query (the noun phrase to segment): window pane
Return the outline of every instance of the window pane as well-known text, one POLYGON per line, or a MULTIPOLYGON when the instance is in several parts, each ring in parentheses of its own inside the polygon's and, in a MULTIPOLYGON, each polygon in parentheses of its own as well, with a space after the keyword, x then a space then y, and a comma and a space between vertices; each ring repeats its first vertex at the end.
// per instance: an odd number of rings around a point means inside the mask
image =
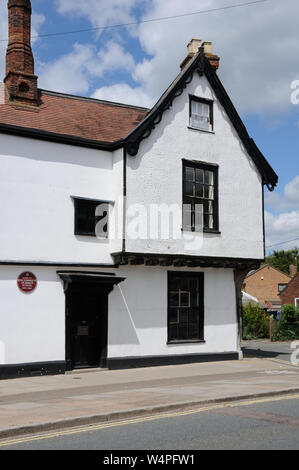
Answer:
POLYGON ((170 324, 177 324, 179 321, 179 313, 178 309, 170 309, 169 314, 169 320, 170 324))
POLYGON ((177 292, 172 292, 171 291, 169 300, 170 302, 170 306, 173 307, 178 307, 179 305, 179 293, 177 292))
POLYGON ((199 127, 202 129, 208 130, 209 128, 209 119, 205 117, 201 116, 200 115, 199 122, 199 127))
POLYGON ((196 178, 196 182, 199 183, 204 183, 204 171, 205 170, 201 169, 196 168, 195 172, 196 178))
POLYGON ((203 226, 203 205, 201 204, 197 204, 196 203, 194 212, 195 218, 194 222, 195 226, 195 229, 198 231, 202 230, 203 226))
POLYGON ((204 213, 207 214, 213 214, 213 202, 208 200, 207 200, 205 201, 204 202, 204 213))
POLYGON ((213 200, 214 198, 214 187, 212 186, 205 186, 204 189, 204 196, 206 199, 210 199, 213 200))
POLYGON ((178 329, 178 325, 173 324, 169 326, 169 340, 178 340, 179 338, 178 329))
POLYGON ((198 321, 199 316, 199 312, 198 308, 190 308, 189 311, 189 322, 192 323, 197 323, 198 321))
POLYGON ((199 104, 201 103, 198 102, 193 100, 192 102, 191 100, 191 110, 192 114, 200 114, 199 104))
POLYGON ((209 117, 210 113, 210 106, 207 104, 203 103, 202 106, 202 115, 208 117, 209 117))
POLYGON ((196 183, 195 186, 195 196, 201 198, 205 197, 204 196, 204 186, 202 184, 198 183, 196 183))
POLYGON ((199 335, 199 329, 198 324, 194 323, 189 323, 188 326, 188 339, 190 340, 194 340, 198 339, 199 335))
POLYGON ((190 305, 190 301, 189 292, 181 292, 180 295, 180 306, 183 307, 189 307, 190 305))
POLYGON ((186 181, 194 181, 194 168, 186 167, 185 170, 185 175, 186 181))
POLYGON ((212 229, 214 228, 213 223, 213 215, 205 214, 204 217, 204 227, 207 229, 212 229))
POLYGON ((179 315, 179 319, 180 325, 185 324, 188 322, 188 309, 186 308, 180 308, 179 315))
POLYGON ((214 184, 214 173, 211 171, 205 171, 205 184, 212 185, 214 184))
POLYGON ((180 340, 187 340, 188 338, 188 329, 187 324, 180 324, 178 329, 179 337, 180 340))
POLYGON ((185 186, 186 194, 187 196, 191 196, 191 198, 194 194, 194 184, 191 182, 186 181, 185 186))

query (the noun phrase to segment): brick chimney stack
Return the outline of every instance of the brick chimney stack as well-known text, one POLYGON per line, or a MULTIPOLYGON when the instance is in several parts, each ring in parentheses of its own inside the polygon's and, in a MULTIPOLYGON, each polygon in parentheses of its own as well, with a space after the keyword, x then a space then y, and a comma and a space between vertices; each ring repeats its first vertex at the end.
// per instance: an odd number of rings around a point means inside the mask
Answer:
POLYGON ((30 0, 8 0, 8 44, 6 56, 6 76, 4 81, 11 105, 37 107, 38 105, 38 98, 37 77, 34 73, 34 60, 31 47, 31 4, 30 0))
POLYGON ((187 56, 181 64, 180 66, 182 70, 189 62, 198 51, 200 47, 204 47, 204 52, 206 57, 209 61, 216 73, 217 69, 218 71, 220 58, 212 53, 212 43, 210 42, 204 42, 203 43, 201 39, 192 39, 187 46, 188 52, 187 56))
POLYGON ((289 267, 290 275, 292 278, 296 276, 297 272, 297 266, 295 265, 290 265, 289 267))

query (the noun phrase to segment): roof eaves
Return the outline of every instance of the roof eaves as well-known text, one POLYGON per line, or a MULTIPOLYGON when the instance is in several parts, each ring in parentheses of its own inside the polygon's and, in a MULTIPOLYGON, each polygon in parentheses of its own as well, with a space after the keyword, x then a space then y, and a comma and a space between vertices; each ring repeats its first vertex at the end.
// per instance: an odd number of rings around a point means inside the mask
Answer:
POLYGON ((101 141, 90 139, 83 138, 76 136, 50 132, 33 128, 12 125, 8 124, 0 123, 0 132, 2 133, 14 135, 21 137, 30 138, 49 141, 63 144, 84 147, 92 148, 102 150, 112 151, 122 147, 124 144, 123 139, 118 140, 114 142, 109 142, 101 141))

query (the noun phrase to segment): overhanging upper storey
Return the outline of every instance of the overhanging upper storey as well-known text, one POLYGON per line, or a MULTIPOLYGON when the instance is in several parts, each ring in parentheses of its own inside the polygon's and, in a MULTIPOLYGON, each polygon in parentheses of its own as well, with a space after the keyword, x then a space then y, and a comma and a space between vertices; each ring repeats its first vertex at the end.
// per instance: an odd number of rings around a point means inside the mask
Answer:
POLYGON ((227 114, 246 150, 256 166, 262 177, 263 183, 266 184, 270 191, 274 190, 279 178, 256 145, 253 139, 249 136, 245 126, 228 95, 209 60, 206 55, 203 46, 199 50, 182 70, 178 76, 143 120, 138 124, 134 130, 129 133, 125 139, 126 148, 129 155, 134 156, 138 153, 140 144, 144 139, 148 138, 155 127, 161 122, 164 112, 170 108, 177 97, 181 96, 184 91, 193 78, 194 74, 205 75, 210 85, 227 114))

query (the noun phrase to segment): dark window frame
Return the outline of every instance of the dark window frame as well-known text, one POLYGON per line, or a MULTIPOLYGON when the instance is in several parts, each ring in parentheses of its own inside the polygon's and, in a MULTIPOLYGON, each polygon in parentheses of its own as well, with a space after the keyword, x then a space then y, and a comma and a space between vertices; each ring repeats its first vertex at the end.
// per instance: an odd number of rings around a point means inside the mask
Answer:
MULTIPOLYGON (((168 271, 167 284, 167 324, 167 344, 197 343, 205 343, 204 334, 204 272, 196 272, 174 271, 168 271), (199 284, 199 294, 198 317, 198 337, 195 339, 175 339, 171 338, 170 333, 170 314, 171 306, 170 297, 171 293, 170 284, 173 278, 177 277, 183 278, 192 278, 197 280, 199 284)), ((181 307, 185 309, 189 308, 195 309, 195 307, 181 307)), ((190 323, 188 321, 188 326, 190 323)))
MULTIPOLYGON (((182 161, 183 165, 182 176, 182 189, 183 195, 182 197, 183 205, 190 203, 190 200, 195 200, 197 197, 187 196, 186 193, 186 177, 185 179, 186 168, 190 168, 201 169, 205 171, 212 171, 214 175, 214 190, 213 213, 213 228, 207 228, 203 227, 203 233, 220 233, 219 230, 219 166, 216 164, 194 161, 183 159, 182 161)), ((191 226, 191 231, 195 232, 196 230, 194 222, 191 226)), ((190 231, 183 223, 182 228, 183 231, 190 231)), ((184 207, 183 207, 182 215, 184 223, 184 207)), ((204 198, 197 198, 200 199, 206 199, 204 198)))
POLYGON ((278 283, 278 291, 279 293, 283 292, 286 287, 287 287, 288 283, 278 283))
POLYGON ((108 238, 109 226, 109 220, 108 220, 107 225, 107 229, 104 235, 100 236, 96 234, 96 224, 103 218, 100 216, 96 216, 94 213, 94 230, 82 230, 81 224, 79 218, 80 204, 81 206, 81 211, 84 204, 89 205, 87 204, 93 205, 95 210, 98 205, 103 204, 107 205, 108 218, 109 219, 109 212, 110 208, 111 201, 93 199, 91 198, 87 198, 72 196, 74 204, 74 235, 79 236, 98 237, 96 238, 106 239, 108 238))
POLYGON ((210 99, 204 98, 189 94, 189 127, 192 129, 205 132, 209 132, 214 133, 214 101, 210 99), (192 101, 194 101, 205 104, 209 105, 210 111, 210 123, 211 129, 206 129, 198 127, 194 127, 191 122, 192 110, 192 101))

